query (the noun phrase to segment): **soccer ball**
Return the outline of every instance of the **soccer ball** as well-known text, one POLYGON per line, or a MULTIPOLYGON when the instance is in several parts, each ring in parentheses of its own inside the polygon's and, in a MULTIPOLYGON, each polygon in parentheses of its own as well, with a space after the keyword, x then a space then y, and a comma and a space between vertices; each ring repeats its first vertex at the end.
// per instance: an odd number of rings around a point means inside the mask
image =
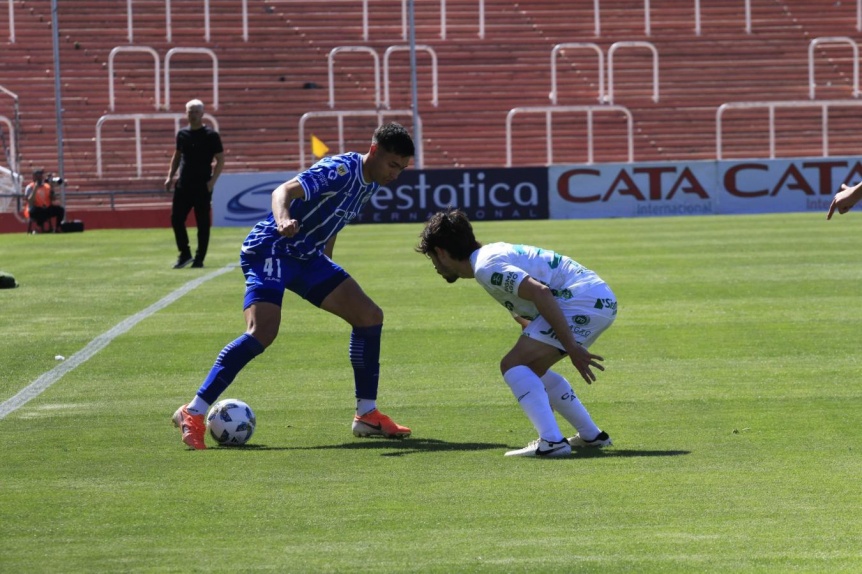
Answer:
POLYGON ((223 399, 212 406, 207 416, 207 429, 212 438, 221 445, 228 446, 237 446, 245 444, 253 435, 256 425, 256 417, 249 405, 239 399, 223 399))

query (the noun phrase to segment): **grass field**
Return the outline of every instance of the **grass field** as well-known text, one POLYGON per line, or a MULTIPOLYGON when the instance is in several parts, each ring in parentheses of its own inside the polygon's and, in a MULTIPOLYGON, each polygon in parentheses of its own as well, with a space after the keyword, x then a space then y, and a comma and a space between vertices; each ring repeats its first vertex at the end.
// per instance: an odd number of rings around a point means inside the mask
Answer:
POLYGON ((334 255, 386 312, 379 405, 415 434, 402 442, 352 437, 353 391, 346 324, 287 295, 280 339, 244 371, 226 393, 254 406, 260 424, 249 448, 188 451, 168 420, 176 407, 191 398, 222 346, 245 330, 241 312, 243 285, 239 269, 209 277, 236 260, 245 229, 215 229, 206 270, 174 270, 171 230, 88 231, 82 234, 0 237, 0 268, 15 275, 22 287, 0 291, 0 404, 61 364, 74 364, 95 341, 104 347, 0 422, 0 572, 703 572, 862 572, 862 429, 862 216, 852 213, 827 223, 823 214, 488 223, 476 224, 479 240, 529 243, 570 255, 606 278, 620 300, 619 318, 592 349, 605 356, 607 369, 591 387, 578 380, 573 367, 561 367, 600 426, 613 436, 615 447, 562 460, 511 459, 502 454, 536 437, 499 374, 498 362, 518 336, 518 326, 474 281, 446 285, 423 256, 413 252, 420 224, 356 226, 342 232, 334 255), (197 278, 208 278, 174 302, 132 324, 109 343, 100 337, 197 278))

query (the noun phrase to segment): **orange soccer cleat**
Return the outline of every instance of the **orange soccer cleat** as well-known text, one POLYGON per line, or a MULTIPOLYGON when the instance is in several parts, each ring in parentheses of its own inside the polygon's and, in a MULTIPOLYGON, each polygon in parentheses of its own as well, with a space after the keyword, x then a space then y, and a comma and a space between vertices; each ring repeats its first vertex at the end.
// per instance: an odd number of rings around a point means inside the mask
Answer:
POLYGON ((206 449, 204 438, 206 427, 203 414, 197 415, 190 414, 187 409, 187 405, 182 405, 174 414, 172 418, 174 426, 180 428, 182 433, 182 441, 187 445, 197 450, 206 449))
POLYGON ((352 427, 353 435, 359 437, 380 436, 390 438, 405 438, 411 435, 411 430, 394 422, 391 418, 375 409, 361 416, 355 415, 352 427))

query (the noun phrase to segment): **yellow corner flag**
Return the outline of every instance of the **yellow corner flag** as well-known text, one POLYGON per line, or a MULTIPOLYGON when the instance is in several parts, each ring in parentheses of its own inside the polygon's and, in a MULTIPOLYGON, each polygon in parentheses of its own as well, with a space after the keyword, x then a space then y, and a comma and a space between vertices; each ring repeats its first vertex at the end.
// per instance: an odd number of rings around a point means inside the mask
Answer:
POLYGON ((318 158, 323 158, 329 151, 329 149, 323 141, 318 138, 313 134, 311 134, 311 145, 313 154, 318 158))

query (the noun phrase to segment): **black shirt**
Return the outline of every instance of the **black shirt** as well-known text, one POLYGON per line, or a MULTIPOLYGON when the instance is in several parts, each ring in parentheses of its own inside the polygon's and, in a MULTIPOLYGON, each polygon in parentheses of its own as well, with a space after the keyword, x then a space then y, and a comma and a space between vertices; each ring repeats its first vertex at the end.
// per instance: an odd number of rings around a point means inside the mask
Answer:
POLYGON ((176 140, 176 149, 181 152, 179 183, 189 185, 201 184, 208 182, 212 175, 212 162, 215 155, 224 152, 219 134, 208 126, 194 130, 187 127, 179 130, 176 140))

